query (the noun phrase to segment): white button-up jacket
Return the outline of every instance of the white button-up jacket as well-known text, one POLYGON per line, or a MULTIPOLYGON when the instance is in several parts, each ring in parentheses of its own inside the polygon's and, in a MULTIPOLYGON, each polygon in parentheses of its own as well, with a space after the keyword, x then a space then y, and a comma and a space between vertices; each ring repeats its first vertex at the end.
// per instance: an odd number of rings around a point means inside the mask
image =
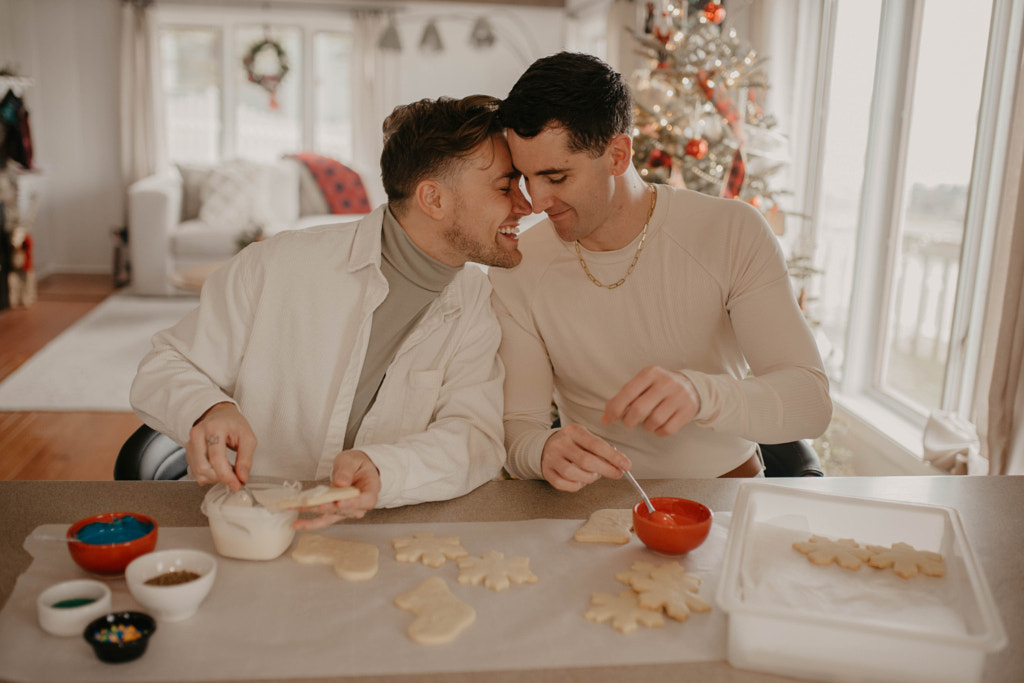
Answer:
MULTIPOLYGON (((334 456, 341 452, 352 401, 366 353, 373 313, 388 293, 388 284, 380 269, 383 205, 361 221, 286 232, 249 246, 209 277, 202 291, 199 306, 176 325, 153 336, 153 348, 141 362, 131 390, 131 403, 141 420, 184 445, 194 422, 213 404, 234 401, 258 437, 252 473, 296 479, 330 478, 334 456)), ((501 331, 490 305, 490 284, 482 270, 470 263, 457 274, 402 344, 357 435, 354 447, 366 452, 380 471, 379 508, 458 497, 498 475, 505 459, 502 423, 504 371, 497 354, 501 331)))

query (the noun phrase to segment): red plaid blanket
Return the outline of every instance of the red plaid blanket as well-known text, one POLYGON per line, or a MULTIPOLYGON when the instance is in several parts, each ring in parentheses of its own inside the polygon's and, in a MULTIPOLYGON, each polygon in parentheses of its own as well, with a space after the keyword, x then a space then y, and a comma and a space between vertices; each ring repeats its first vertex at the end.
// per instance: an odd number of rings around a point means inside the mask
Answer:
POLYGON ((358 173, 339 162, 331 158, 313 153, 304 152, 288 156, 303 162, 314 176, 332 214, 370 213, 371 209, 365 189, 358 173))

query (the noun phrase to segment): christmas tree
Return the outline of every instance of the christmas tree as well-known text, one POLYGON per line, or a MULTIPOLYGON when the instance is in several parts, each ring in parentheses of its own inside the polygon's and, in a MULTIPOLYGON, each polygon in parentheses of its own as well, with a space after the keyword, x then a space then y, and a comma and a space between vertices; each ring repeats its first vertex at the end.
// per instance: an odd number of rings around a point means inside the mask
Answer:
POLYGON ((739 39, 735 29, 724 26, 726 11, 722 5, 707 1, 679 0, 675 2, 646 2, 646 19, 643 32, 631 31, 651 64, 633 75, 631 85, 636 103, 634 142, 634 164, 646 179, 715 195, 743 200, 760 209, 778 235, 783 232, 783 215, 776 198, 784 192, 771 188, 770 179, 786 162, 778 160, 786 140, 770 130, 776 125, 774 117, 764 111, 763 103, 769 84, 763 67, 765 62, 750 45, 739 39))

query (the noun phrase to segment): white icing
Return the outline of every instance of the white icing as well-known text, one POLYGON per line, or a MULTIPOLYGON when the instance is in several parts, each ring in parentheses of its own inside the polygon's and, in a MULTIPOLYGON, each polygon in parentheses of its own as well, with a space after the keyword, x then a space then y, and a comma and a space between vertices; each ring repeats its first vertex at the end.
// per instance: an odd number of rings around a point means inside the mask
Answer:
POLYGON ((299 517, 296 510, 278 510, 276 501, 295 497, 301 487, 300 482, 255 480, 255 478, 246 484, 263 507, 254 507, 248 495, 232 492, 223 484, 216 485, 207 493, 202 505, 202 511, 209 519, 211 532, 217 552, 226 557, 253 560, 267 560, 276 558, 290 546, 295 534, 292 524, 299 517))

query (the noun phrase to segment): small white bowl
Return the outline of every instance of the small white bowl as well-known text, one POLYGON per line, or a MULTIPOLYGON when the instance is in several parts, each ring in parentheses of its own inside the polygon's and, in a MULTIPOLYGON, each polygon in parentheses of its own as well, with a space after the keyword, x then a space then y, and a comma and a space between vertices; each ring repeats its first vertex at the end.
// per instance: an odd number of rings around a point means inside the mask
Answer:
POLYGON ((80 636, 87 625, 96 618, 111 611, 111 592, 108 586, 96 580, 84 579, 58 583, 43 591, 37 598, 37 609, 40 626, 48 633, 59 636, 80 636), (90 600, 90 602, 76 606, 56 607, 58 603, 71 600, 90 600))
POLYGON ((132 561, 125 570, 125 578, 130 594, 157 619, 171 622, 184 620, 194 615, 212 588, 217 573, 217 561, 211 554, 202 551, 190 549, 173 549, 153 552, 141 556, 132 561), (199 578, 173 585, 152 585, 145 582, 161 575, 181 571, 188 571, 198 574, 199 578))

